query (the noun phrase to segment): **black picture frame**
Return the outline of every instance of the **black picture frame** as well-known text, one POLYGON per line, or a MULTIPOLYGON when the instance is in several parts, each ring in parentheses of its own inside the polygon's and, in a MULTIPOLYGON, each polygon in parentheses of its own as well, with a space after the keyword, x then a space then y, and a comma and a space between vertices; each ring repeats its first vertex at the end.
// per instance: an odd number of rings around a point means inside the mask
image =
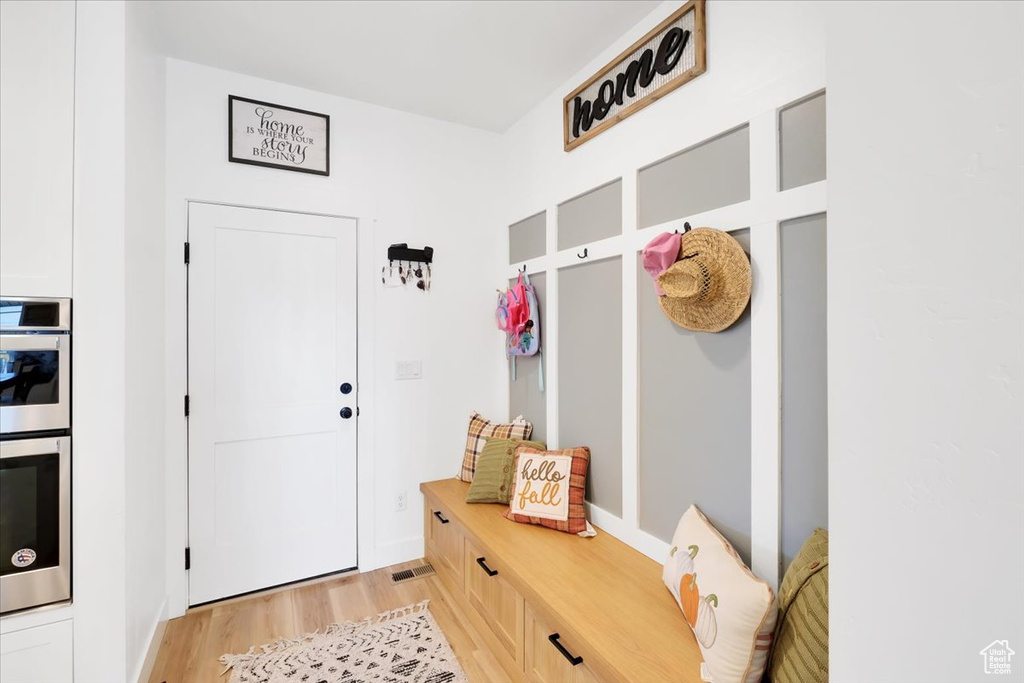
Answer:
POLYGON ((228 95, 228 162, 323 176, 330 176, 330 115, 234 95, 228 95), (265 107, 322 119, 324 123, 323 145, 325 150, 323 169, 315 168, 303 168, 292 164, 258 160, 235 155, 235 102, 265 107))

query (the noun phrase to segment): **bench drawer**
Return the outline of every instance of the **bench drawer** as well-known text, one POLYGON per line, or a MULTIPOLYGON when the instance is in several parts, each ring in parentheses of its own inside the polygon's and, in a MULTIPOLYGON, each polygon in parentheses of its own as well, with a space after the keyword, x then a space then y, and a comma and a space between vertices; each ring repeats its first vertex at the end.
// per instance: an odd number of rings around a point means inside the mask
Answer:
POLYGON ((438 573, 449 578, 459 592, 464 589, 463 532, 448 510, 428 500, 425 511, 427 516, 425 523, 427 533, 426 546, 428 559, 437 565, 438 573))
POLYGON ((524 599, 502 573, 502 565, 499 558, 488 555, 466 537, 465 546, 465 558, 466 594, 472 607, 479 613, 495 636, 507 655, 521 668, 523 657, 524 599))
POLYGON ((525 616, 525 672, 528 680, 538 683, 595 683, 600 681, 587 666, 585 660, 573 665, 568 656, 582 658, 575 644, 560 636, 557 641, 568 654, 563 653, 550 638, 559 631, 547 624, 527 604, 525 616))

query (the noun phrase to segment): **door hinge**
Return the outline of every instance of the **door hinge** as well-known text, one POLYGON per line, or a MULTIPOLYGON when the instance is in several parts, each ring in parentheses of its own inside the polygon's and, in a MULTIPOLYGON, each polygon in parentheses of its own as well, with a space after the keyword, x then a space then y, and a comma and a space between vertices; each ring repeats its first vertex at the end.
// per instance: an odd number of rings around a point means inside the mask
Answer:
POLYGON ((189 570, 190 568, 190 548, 186 546, 185 551, 185 570, 189 570))
POLYGON ((184 262, 186 265, 190 263, 190 243, 185 241, 184 246, 184 262))
POLYGON ((190 400, 189 395, 184 395, 184 416, 188 417, 190 413, 190 400))

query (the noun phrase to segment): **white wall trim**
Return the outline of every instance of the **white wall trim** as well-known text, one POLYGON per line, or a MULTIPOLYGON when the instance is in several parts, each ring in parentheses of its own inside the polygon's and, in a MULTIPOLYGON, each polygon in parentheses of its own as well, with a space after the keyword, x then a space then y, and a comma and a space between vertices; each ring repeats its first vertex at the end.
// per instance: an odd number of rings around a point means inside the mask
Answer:
MULTIPOLYGON (((780 265, 778 221, 762 221, 751 226, 750 236, 753 288, 751 304, 751 567, 754 573, 774 587, 779 583, 781 531, 781 320, 780 265)), ((779 159, 778 110, 771 110, 750 121, 750 191, 752 202, 762 209, 761 217, 770 214, 770 199, 778 191, 779 159)))
MULTIPOLYGON (((559 271, 551 258, 545 261, 546 271, 546 307, 545 320, 546 328, 543 332, 542 345, 546 398, 546 407, 547 443, 549 448, 555 449, 559 448, 559 415, 558 410, 559 388, 559 335, 558 312, 559 288, 559 271)), ((557 249, 557 224, 558 206, 548 206, 546 213, 546 252, 553 255, 557 249)))
POLYGON ((382 566, 379 562, 374 533, 375 427, 376 421, 374 372, 375 355, 373 340, 374 336, 375 308, 373 300, 377 275, 371 267, 359 268, 359 264, 373 263, 373 236, 378 221, 372 218, 357 219, 357 380, 356 400, 359 413, 357 421, 357 564, 362 572, 382 566))
POLYGON ((423 536, 418 536, 374 547, 373 563, 364 564, 361 556, 360 561, 360 571, 365 572, 402 563, 408 561, 412 558, 420 558, 424 556, 424 546, 425 540, 423 536))
POLYGON ((751 552, 751 568, 756 575, 775 588, 779 582, 781 530, 781 454, 780 287, 778 222, 767 222, 751 227, 750 235, 754 290, 751 300, 751 552))
POLYGON ((622 365, 621 369, 622 397, 621 463, 622 469, 622 519, 627 528, 639 528, 639 382, 638 378, 639 358, 639 342, 638 338, 639 316, 637 299, 638 279, 638 264, 635 250, 630 249, 631 239, 637 231, 638 173, 627 168, 622 174, 622 238, 618 251, 621 256, 622 286, 622 365))
POLYGON ((155 665, 161 642, 167 626, 167 620, 165 616, 167 608, 167 598, 165 597, 156 613, 156 619, 151 627, 145 640, 148 644, 144 653, 129 680, 137 681, 139 683, 148 683, 151 674, 155 665))

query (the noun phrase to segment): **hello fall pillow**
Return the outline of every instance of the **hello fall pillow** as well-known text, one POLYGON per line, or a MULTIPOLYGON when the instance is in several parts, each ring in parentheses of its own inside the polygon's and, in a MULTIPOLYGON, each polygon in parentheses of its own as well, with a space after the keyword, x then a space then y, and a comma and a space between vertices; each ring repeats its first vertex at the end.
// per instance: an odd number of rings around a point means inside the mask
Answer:
POLYGON ((517 447, 514 464, 514 481, 508 509, 503 516, 513 521, 540 525, 553 529, 582 536, 595 536, 595 532, 586 519, 584 499, 587 472, 589 465, 590 453, 588 447, 581 447, 551 451, 543 451, 524 444, 517 447))

